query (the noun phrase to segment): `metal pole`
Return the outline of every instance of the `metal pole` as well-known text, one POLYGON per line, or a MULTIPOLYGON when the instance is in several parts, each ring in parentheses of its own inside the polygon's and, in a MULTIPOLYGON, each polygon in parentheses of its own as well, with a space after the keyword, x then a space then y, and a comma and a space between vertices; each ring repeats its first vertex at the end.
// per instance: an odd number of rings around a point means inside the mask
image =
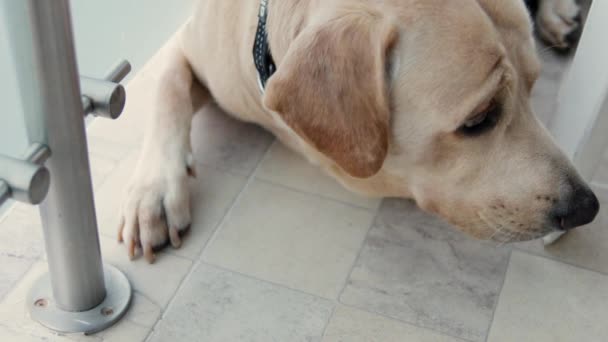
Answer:
MULTIPOLYGON (((25 15, 23 22, 30 23, 31 38, 14 44, 33 54, 33 63, 24 67, 34 73, 38 81, 30 85, 38 88, 35 93, 43 96, 26 99, 29 101, 39 101, 46 134, 46 143, 53 155, 46 164, 51 174, 51 185, 46 199, 40 206, 54 297, 58 307, 70 311, 83 311, 98 305, 106 295, 104 283, 100 250, 93 199, 79 82, 72 36, 68 2, 64 0, 56 1, 23 0, 15 2, 14 7, 21 7, 21 14, 25 15)), ((24 71, 19 69, 19 76, 24 71)))
POLYGON ((20 83, 20 89, 26 113, 30 140, 45 144, 53 152, 46 164, 52 178, 48 195, 40 207, 49 269, 50 280, 44 277, 32 288, 29 306, 33 318, 55 330, 88 333, 100 330, 110 325, 124 314, 129 303, 131 294, 130 287, 123 275, 114 268, 106 267, 105 272, 102 263, 96 220, 85 132, 84 119, 68 0, 41 1, 37 0, 3 0, 4 7, 20 83), (39 126, 42 121, 42 128, 32 129, 31 125, 39 126))

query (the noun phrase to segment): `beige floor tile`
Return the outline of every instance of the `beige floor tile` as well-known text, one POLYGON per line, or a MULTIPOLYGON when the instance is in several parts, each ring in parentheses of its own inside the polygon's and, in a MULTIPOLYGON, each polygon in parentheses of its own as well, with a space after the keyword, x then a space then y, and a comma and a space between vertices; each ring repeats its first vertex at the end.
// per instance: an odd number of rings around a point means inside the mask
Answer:
POLYGON ((474 341, 484 341, 508 263, 509 247, 499 247, 472 239, 436 218, 419 210, 412 201, 401 200, 385 200, 382 205, 340 299, 342 303, 454 336, 474 341))
POLYGON ((131 322, 137 325, 150 328, 153 327, 160 317, 161 311, 160 307, 141 293, 134 290, 130 307, 123 319, 131 322))
POLYGON ((312 193, 344 202, 374 210, 378 208, 381 200, 374 198, 368 198, 354 193, 346 189, 334 179, 327 175, 318 167, 311 164, 302 157, 289 149, 279 141, 275 141, 256 172, 256 177, 271 182, 279 184, 305 192, 312 193))
POLYGON ((94 335, 95 336, 73 335, 64 335, 48 331, 41 327, 32 330, 31 327, 21 328, 16 328, 12 326, 4 326, 0 325, 0 341, 21 342, 46 342, 50 341, 55 342, 72 342, 76 341, 83 342, 102 342, 103 340, 100 336, 94 335))
POLYGON ((32 268, 4 299, 0 304, 0 341, 77 341, 92 342, 104 340, 109 341, 143 341, 160 314, 160 310, 140 295, 136 293, 129 313, 113 327, 103 332, 88 337, 81 334, 62 334, 51 331, 31 319, 27 313, 25 299, 28 292, 35 280, 47 271, 46 263, 40 262, 35 264, 32 268), (151 315, 150 311, 157 313, 151 315))
POLYGON ((456 338, 447 336, 428 330, 387 318, 371 313, 340 305, 335 310, 326 330, 324 335, 323 342, 405 342, 409 341, 424 342, 452 342, 465 341, 456 338))
POLYGON ((127 187, 135 169, 139 155, 139 151, 133 151, 125 159, 120 162, 103 183, 102 185, 95 189, 94 193, 97 219, 100 234, 110 237, 117 238, 118 226, 120 218, 122 205, 126 199, 127 187))
POLYGON ((223 270, 201 263, 186 281, 183 287, 157 326, 150 340, 154 342, 177 341, 235 341, 262 342, 275 341, 288 342, 320 341, 324 326, 331 312, 332 303, 329 301, 223 270))
POLYGON ((119 162, 125 158, 134 149, 124 144, 114 142, 105 138, 93 136, 87 136, 88 148, 89 153, 93 155, 98 156, 113 162, 119 162))
POLYGON ((128 258, 125 245, 116 243, 116 239, 102 237, 100 239, 104 261, 115 266, 124 272, 130 281, 134 289, 142 294, 151 301, 161 308, 165 308, 185 276, 188 272, 192 264, 190 260, 168 254, 157 254, 156 262, 150 266, 141 256, 132 261, 128 258))
POLYGON ((17 282, 29 269, 33 263, 33 261, 28 259, 7 255, 0 251, 0 299, 1 300, 17 282))
POLYGON ((37 207, 17 203, 10 210, 5 217, 0 223, 0 254, 21 258, 36 260, 44 254, 44 243, 40 216, 37 207))
POLYGON ((195 260, 200 256, 202 250, 224 216, 232 205, 246 183, 247 177, 224 172, 202 166, 197 167, 198 178, 191 180, 191 196, 192 218, 191 228, 187 235, 184 237, 182 246, 178 249, 169 249, 170 253, 195 260))
POLYGON ((89 159, 91 169, 91 173, 92 183, 94 188, 100 186, 104 181, 109 174, 113 171, 116 166, 116 163, 104 157, 101 157, 96 155, 90 154, 89 159))
MULTIPOLYGON (((0 325, 0 340, 4 341, 19 342, 40 342, 47 341, 50 339, 40 336, 36 336, 19 331, 0 325)), ((72 341, 61 337, 56 340, 58 341, 72 341)))
POLYGON ((193 154, 197 163, 234 172, 245 175, 251 174, 274 139, 272 135, 258 126, 239 121, 227 115, 214 104, 201 109, 194 117, 192 124, 192 134, 191 134, 193 154))
POLYGON ((92 177, 94 187, 97 188, 103 183, 108 175, 114 170, 118 163, 126 157, 133 149, 123 144, 119 144, 100 137, 88 136, 88 146, 92 177))
POLYGON ((608 325, 605 320, 608 315, 608 277, 547 259, 514 251, 489 335, 488 342, 533 341, 537 342, 582 341, 605 341, 608 336, 608 325))
MULTIPOLYGON (((197 165, 198 178, 190 180, 192 219, 191 229, 184 238, 182 247, 178 249, 166 248, 168 253, 192 259, 196 259, 200 254, 202 249, 237 196, 246 182, 247 177, 236 174, 224 172, 202 165, 197 165)), ((125 199, 125 191, 137 162, 138 152, 134 152, 116 168, 96 193, 96 204, 98 221, 101 234, 114 239, 117 235, 118 223, 120 218, 122 205, 125 199)))
POLYGON ((605 154, 602 157, 602 159, 595 174, 593 178, 593 181, 603 185, 608 188, 608 149, 605 154))
POLYGON ((517 244, 516 248, 571 264, 608 274, 608 229, 608 189, 604 189, 596 188, 595 191, 600 201, 601 209, 595 221, 590 225, 572 230, 553 245, 544 247, 540 240, 517 244))
POLYGON ((133 323, 129 321, 124 321, 117 324, 104 331, 97 334, 101 339, 102 337, 104 342, 143 342, 150 332, 152 328, 148 327, 144 327, 133 323))
POLYGON ((328 298, 335 298, 342 287, 374 215, 367 210, 352 207, 269 184, 256 180, 250 184, 212 242, 204 253, 204 259, 214 264, 267 280, 328 298))

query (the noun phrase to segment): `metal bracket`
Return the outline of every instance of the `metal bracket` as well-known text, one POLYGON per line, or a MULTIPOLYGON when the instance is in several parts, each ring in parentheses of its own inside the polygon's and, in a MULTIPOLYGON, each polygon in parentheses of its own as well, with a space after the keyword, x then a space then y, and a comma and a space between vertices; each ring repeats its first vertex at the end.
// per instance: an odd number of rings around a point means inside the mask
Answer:
POLYGON ((45 197, 48 191, 50 183, 50 178, 49 171, 42 165, 50 155, 50 150, 44 145, 36 143, 29 148, 23 161, 22 160, 6 156, 0 155, 0 205, 9 198, 25 203, 36 205, 40 203, 45 197))
POLYGON ((83 107, 85 114, 92 114, 97 117, 101 117, 115 119, 119 117, 124 108, 126 100, 125 88, 119 82, 131 71, 131 66, 128 61, 123 60, 111 69, 104 79, 99 79, 83 76, 80 77, 80 81, 83 107))
MULTIPOLYGON (((33 143, 22 160, 6 156, 0 155, 0 205, 10 198, 28 204, 36 205, 42 202, 46 196, 50 185, 50 176, 48 171, 43 165, 51 153, 48 147, 38 143, 33 143)), ((131 66, 128 61, 122 60, 111 69, 103 80, 81 76, 80 81, 82 93, 81 98, 85 114, 93 114, 94 116, 115 119, 119 117, 123 110, 126 102, 126 96, 125 89, 119 82, 123 80, 131 70, 131 66)))

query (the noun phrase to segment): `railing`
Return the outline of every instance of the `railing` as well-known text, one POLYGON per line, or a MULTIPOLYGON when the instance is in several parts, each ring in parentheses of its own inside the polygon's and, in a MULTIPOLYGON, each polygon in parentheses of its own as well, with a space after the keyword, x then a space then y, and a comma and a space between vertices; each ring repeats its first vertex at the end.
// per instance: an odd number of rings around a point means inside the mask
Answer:
POLYGON ((3 0, 2 4, 21 95, 29 140, 33 143, 23 159, 0 155, 0 204, 8 198, 31 204, 40 204, 49 272, 36 282, 28 295, 27 302, 31 317, 52 329, 64 332, 77 332, 92 333, 106 328, 121 318, 128 308, 131 298, 131 288, 127 279, 118 269, 102 263, 93 196, 84 121, 85 113, 115 119, 122 111, 125 104, 125 89, 118 83, 130 71, 130 64, 121 61, 103 80, 78 76, 68 0, 41 1, 37 0, 3 0))

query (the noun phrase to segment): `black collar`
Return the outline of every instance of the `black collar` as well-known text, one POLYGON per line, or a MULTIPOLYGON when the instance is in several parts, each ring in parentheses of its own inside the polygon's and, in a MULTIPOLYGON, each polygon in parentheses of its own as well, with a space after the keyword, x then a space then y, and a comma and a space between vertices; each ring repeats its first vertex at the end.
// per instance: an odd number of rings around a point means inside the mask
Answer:
POLYGON ((266 28, 268 8, 268 0, 260 0, 260 8, 258 18, 258 23, 253 50, 254 63, 258 73, 257 78, 260 90, 263 94, 268 79, 273 75, 276 70, 276 68, 270 49, 268 38, 268 33, 266 28))

